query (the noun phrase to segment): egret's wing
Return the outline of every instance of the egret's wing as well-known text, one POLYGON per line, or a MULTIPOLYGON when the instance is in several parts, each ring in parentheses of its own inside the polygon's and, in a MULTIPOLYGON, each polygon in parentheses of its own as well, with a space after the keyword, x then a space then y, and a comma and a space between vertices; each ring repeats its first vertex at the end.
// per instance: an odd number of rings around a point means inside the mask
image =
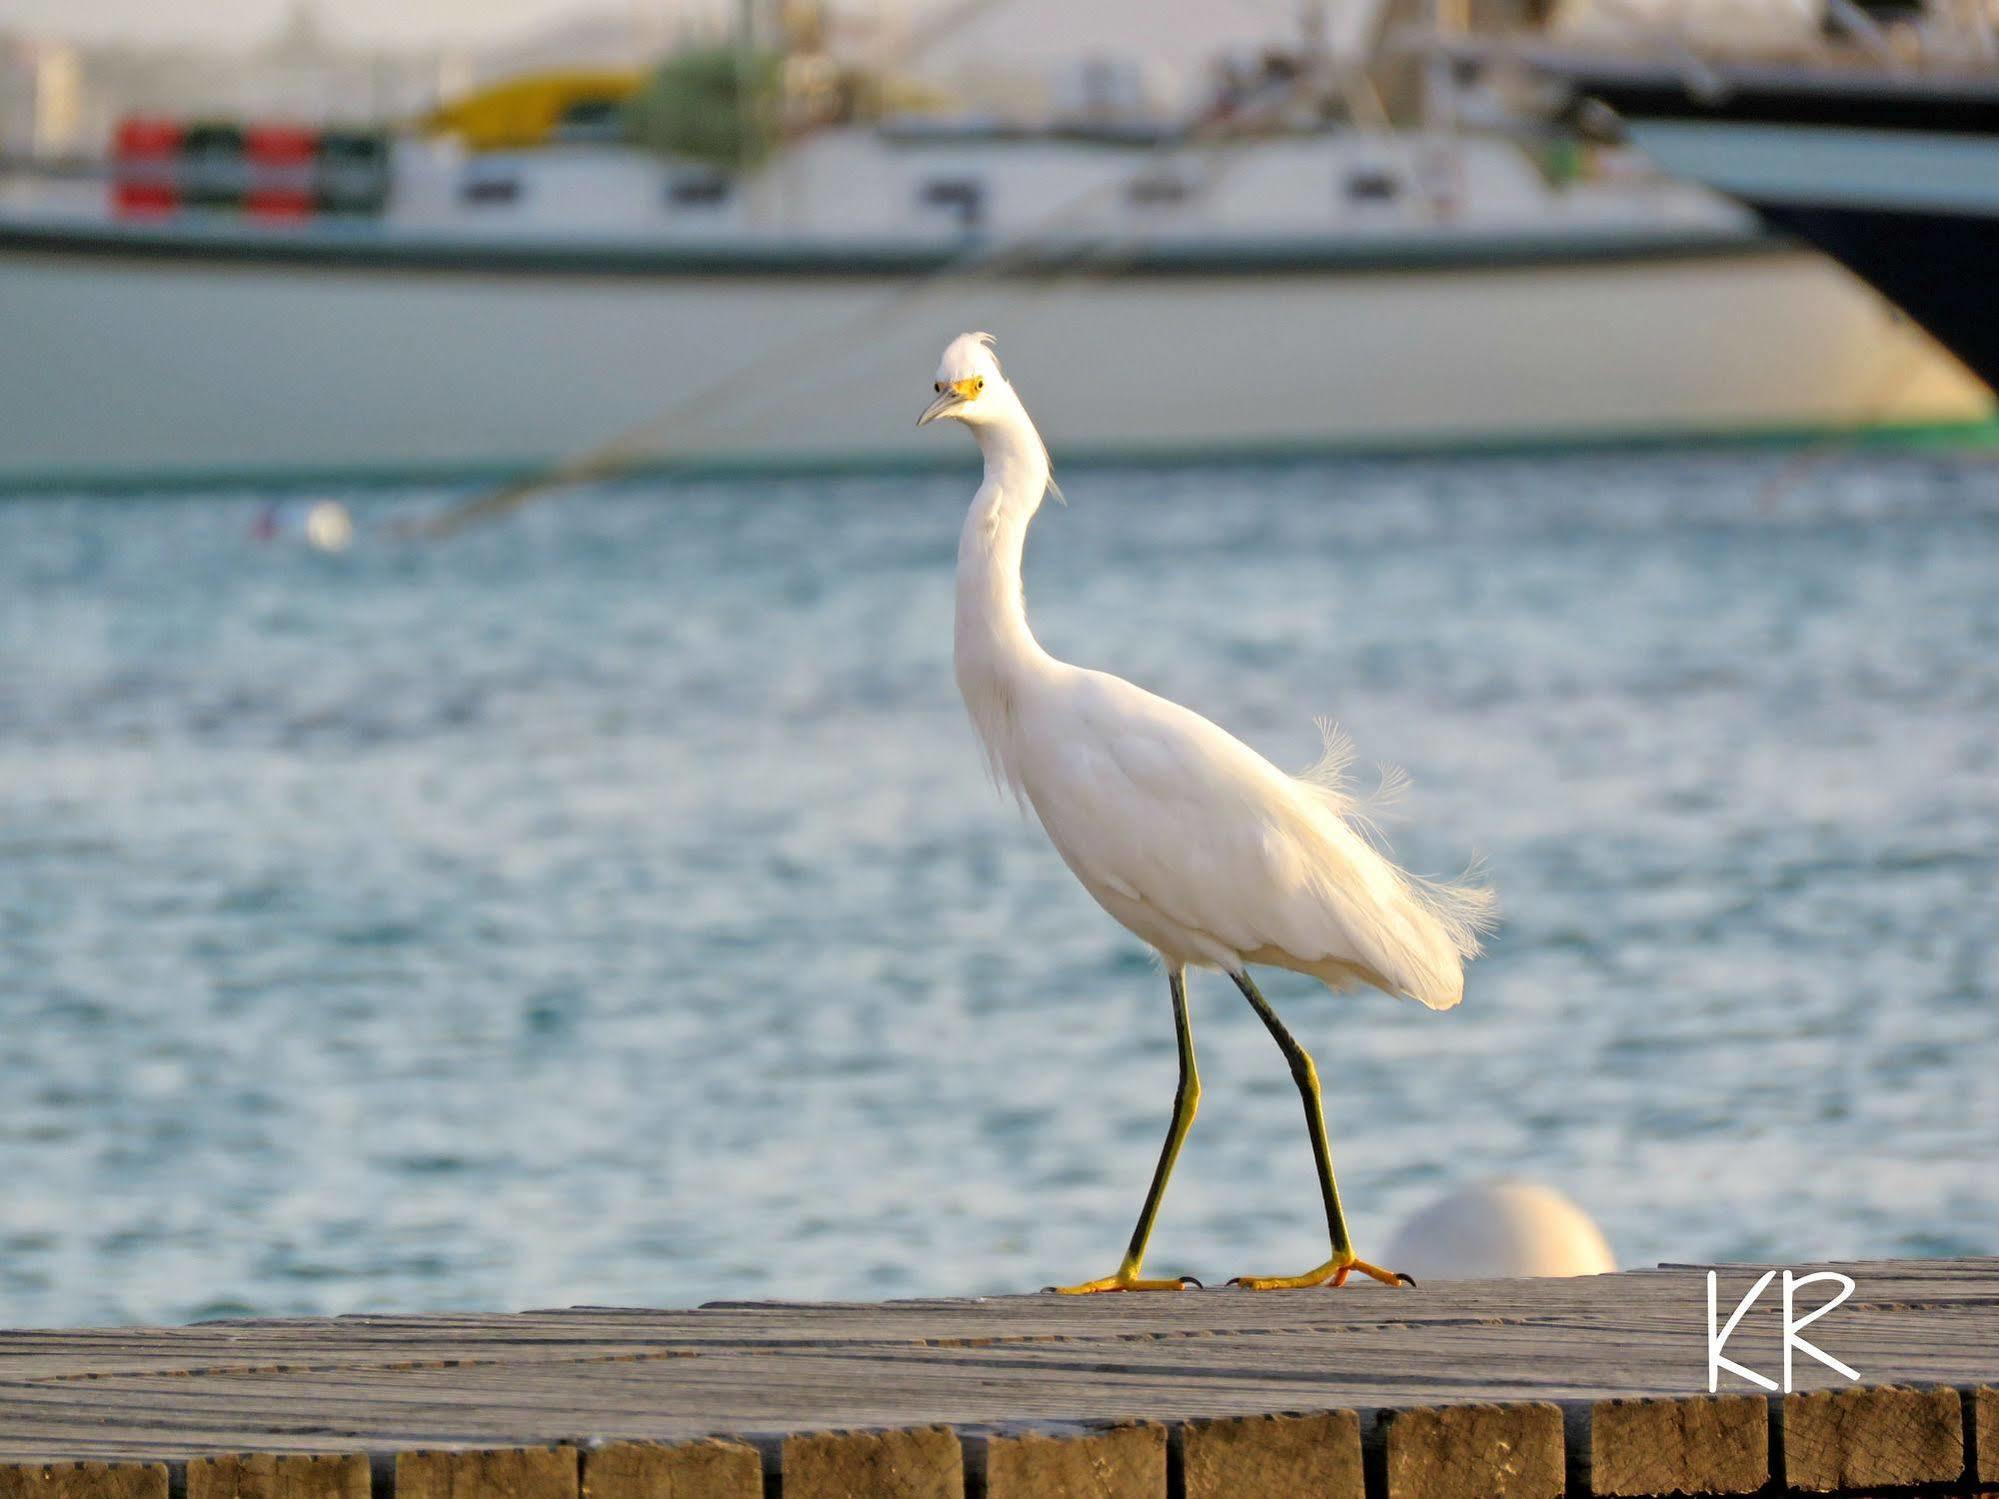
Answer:
POLYGON ((1330 957, 1369 961, 1349 908, 1394 895, 1395 876, 1362 841, 1313 802, 1311 792, 1201 716, 1113 677, 1084 672, 1065 701, 1066 734, 1034 738, 1027 781, 1029 793, 1053 840, 1084 877, 1137 897, 1172 920, 1240 953, 1274 946, 1307 961, 1330 957))
POLYGON ((1358 971, 1436 1008, 1454 1004, 1462 991, 1462 958, 1477 951, 1476 928, 1489 902, 1484 892, 1431 885, 1408 877, 1365 840, 1321 788, 1289 776, 1200 715, 1103 673, 1078 673, 1050 720, 1050 733, 1029 735, 1025 787, 1050 836, 1080 878, 1144 903, 1176 925, 1235 955, 1258 954, 1318 973, 1358 971))

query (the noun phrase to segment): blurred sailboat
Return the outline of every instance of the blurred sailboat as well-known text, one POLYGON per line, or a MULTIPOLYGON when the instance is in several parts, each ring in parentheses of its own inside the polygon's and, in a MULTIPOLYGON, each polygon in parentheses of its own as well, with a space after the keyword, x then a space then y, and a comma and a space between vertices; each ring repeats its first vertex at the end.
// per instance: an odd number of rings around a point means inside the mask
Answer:
POLYGON ((1024 122, 895 110, 806 48, 674 59, 657 76, 521 80, 509 100, 467 100, 396 140, 191 132, 168 122, 135 122, 106 181, 14 181, 1 196, 0 485, 163 483, 491 473, 533 468, 631 430, 620 465, 704 468, 924 461, 904 418, 906 372, 958 326, 997 328, 1051 413, 1049 437, 1074 459, 1540 444, 1983 422, 1992 412, 1986 387, 1837 268, 1762 229, 1740 206, 1528 120, 1478 117, 1450 68, 1343 68, 1312 38, 1228 69, 1192 117, 1164 120, 1136 105, 1114 67, 1097 65, 1069 105, 1024 122), (754 365, 755 388, 709 400, 721 378, 754 365), (1906 371, 1884 395, 1881 368, 1906 371))
POLYGON ((1999 30, 1989 5, 1951 0, 1821 0, 1815 5, 1786 3, 1789 29, 1730 30, 1708 25, 1688 33, 1682 15, 1660 16, 1641 26, 1602 24, 1581 34, 1511 50, 1514 60, 1562 83, 1580 107, 1609 107, 1635 144, 1664 169, 1737 197, 1772 227, 1823 250, 1902 308, 1987 382, 1999 380, 1999 294, 1990 271, 1999 250, 1999 30))

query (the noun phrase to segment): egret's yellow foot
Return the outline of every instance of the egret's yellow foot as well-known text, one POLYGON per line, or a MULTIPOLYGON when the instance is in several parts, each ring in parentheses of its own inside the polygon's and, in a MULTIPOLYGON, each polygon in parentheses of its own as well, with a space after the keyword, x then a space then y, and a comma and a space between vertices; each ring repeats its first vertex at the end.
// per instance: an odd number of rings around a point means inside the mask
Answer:
POLYGON ((1298 1289, 1329 1285, 1336 1288, 1344 1285, 1350 1274, 1356 1270, 1387 1285, 1415 1285, 1414 1279, 1406 1274, 1389 1271, 1352 1257, 1337 1257, 1302 1275, 1285 1277, 1263 1276, 1245 1276, 1236 1278, 1232 1283, 1246 1290, 1298 1289))
POLYGON ((1200 1288, 1201 1282, 1192 1277, 1182 1277, 1162 1279, 1145 1279, 1121 1272, 1114 1275, 1075 1285, 1046 1287, 1045 1292, 1063 1295, 1082 1295, 1119 1292, 1178 1291, 1190 1288, 1200 1288))

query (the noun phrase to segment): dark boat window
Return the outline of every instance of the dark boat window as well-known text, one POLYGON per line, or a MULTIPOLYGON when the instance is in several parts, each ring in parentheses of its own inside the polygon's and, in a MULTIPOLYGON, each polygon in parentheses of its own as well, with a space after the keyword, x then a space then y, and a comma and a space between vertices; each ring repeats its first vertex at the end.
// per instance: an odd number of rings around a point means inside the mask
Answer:
POLYGON ((925 206, 954 209, 961 226, 969 228, 977 225, 983 216, 984 185, 976 179, 965 178, 931 179, 922 185, 918 200, 925 206))
POLYGON ((1401 193, 1401 184, 1394 174, 1381 168, 1363 167, 1350 172, 1346 178, 1344 188, 1346 199, 1355 202, 1385 202, 1394 200, 1401 193))
POLYGON ((240 206, 248 186, 248 170, 245 160, 245 138, 242 129, 234 124, 198 122, 187 127, 181 141, 182 200, 192 208, 234 208, 240 206))
POLYGON ((1191 194, 1191 187, 1184 178, 1168 173, 1142 174, 1133 180, 1128 189, 1128 199, 1134 205, 1143 207, 1172 205, 1185 201, 1191 194))
POLYGON ((327 131, 321 137, 314 169, 316 203, 320 213, 377 214, 384 210, 390 195, 391 163, 387 138, 373 133, 348 131, 327 131))
POLYGON ((624 107, 620 99, 585 99, 572 104, 563 113, 552 131, 552 139, 565 143, 616 143, 623 139, 625 132, 624 107))
POLYGON ((517 202, 522 196, 522 181, 516 176, 474 176, 466 180, 460 187, 460 199, 468 204, 483 206, 503 205, 517 202))
POLYGON ((719 206, 729 198, 730 182, 728 177, 718 174, 683 175, 669 178, 666 188, 666 197, 669 204, 675 208, 688 207, 699 208, 719 206))

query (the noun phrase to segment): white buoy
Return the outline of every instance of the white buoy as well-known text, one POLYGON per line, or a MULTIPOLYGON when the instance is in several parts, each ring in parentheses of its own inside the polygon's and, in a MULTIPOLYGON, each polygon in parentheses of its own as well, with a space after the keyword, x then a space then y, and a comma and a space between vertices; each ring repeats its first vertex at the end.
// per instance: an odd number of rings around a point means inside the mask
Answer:
POLYGON ((1603 1233, 1582 1209, 1554 1189, 1528 1181, 1502 1179, 1477 1183, 1449 1193, 1410 1217, 1393 1237, 1384 1261, 1419 1281, 1541 1276, 1557 1277, 1606 1273, 1618 1268, 1603 1233))
POLYGON ((314 504, 307 513, 304 530, 309 543, 321 551, 336 552, 346 549, 353 539, 354 529, 350 515, 345 506, 337 501, 324 500, 314 504))

